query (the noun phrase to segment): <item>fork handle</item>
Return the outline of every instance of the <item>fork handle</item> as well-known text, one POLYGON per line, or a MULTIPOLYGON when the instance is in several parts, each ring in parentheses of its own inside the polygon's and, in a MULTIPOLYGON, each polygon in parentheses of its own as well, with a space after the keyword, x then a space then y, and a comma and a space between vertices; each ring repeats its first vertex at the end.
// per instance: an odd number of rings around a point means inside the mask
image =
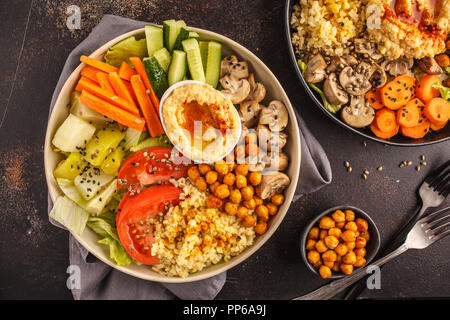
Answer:
POLYGON ((409 249, 404 242, 402 245, 392 252, 374 262, 369 265, 359 269, 355 272, 338 280, 336 280, 315 290, 308 294, 298 297, 292 300, 313 300, 330 299, 340 292, 348 287, 357 281, 367 276, 367 271, 368 267, 372 266, 376 266, 380 267, 391 260, 395 258, 403 253, 409 249))

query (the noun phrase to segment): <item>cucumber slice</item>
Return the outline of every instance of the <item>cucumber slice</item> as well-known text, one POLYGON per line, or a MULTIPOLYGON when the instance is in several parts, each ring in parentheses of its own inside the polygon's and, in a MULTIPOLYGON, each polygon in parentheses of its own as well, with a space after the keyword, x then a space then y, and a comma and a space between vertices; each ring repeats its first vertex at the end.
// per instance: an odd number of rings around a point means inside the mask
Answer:
POLYGON ((163 94, 169 87, 166 74, 154 56, 149 58, 145 58, 143 61, 144 66, 152 86, 157 96, 160 98, 163 94))
POLYGON ((199 44, 201 56, 204 72, 206 72, 207 59, 208 49, 208 41, 200 41, 199 44))
POLYGON ((200 49, 198 41, 193 38, 182 41, 183 48, 187 55, 187 61, 191 77, 194 80, 205 82, 205 73, 203 67, 201 56, 200 49))
POLYGON ((187 68, 186 55, 185 51, 175 50, 173 52, 172 60, 169 68, 168 77, 168 82, 169 86, 170 86, 180 81, 182 81, 186 74, 187 68))
POLYGON ((198 33, 191 31, 193 32, 189 32, 189 38, 193 38, 197 40, 198 41, 200 41, 200 35, 198 33))
POLYGON ((77 117, 72 114, 70 114, 56 132, 52 141, 53 145, 57 148, 65 152, 74 152, 85 146, 86 142, 91 139, 95 132, 96 128, 92 125, 85 121, 77 117))
POLYGON ((182 46, 181 42, 184 40, 188 39, 189 37, 190 32, 189 31, 186 27, 181 27, 175 43, 174 46, 173 50, 182 50, 182 46))
POLYGON ((213 87, 216 88, 219 81, 220 76, 221 60, 221 51, 222 45, 219 43, 211 40, 208 44, 207 62, 206 67, 205 81, 213 87))
POLYGON ((169 20, 167 20, 163 22, 163 36, 164 46, 170 51, 168 52, 172 52, 173 49, 177 38, 180 31, 181 27, 186 27, 186 26, 185 22, 181 20, 177 21, 173 19, 169 20))
POLYGON ((84 159, 90 163, 95 166, 100 166, 107 157, 119 144, 123 138, 124 138, 125 134, 117 128, 107 127, 98 131, 94 137, 90 140, 86 146, 84 157, 84 159))
POLYGON ((155 52, 154 53, 153 55, 156 59, 165 72, 167 72, 168 71, 171 60, 171 56, 169 52, 166 48, 165 49, 164 47, 159 50, 155 52))
POLYGON ((160 49, 163 48, 163 29, 159 27, 151 25, 147 25, 143 28, 145 29, 146 40, 147 44, 148 56, 152 56, 154 52, 155 52, 160 49))

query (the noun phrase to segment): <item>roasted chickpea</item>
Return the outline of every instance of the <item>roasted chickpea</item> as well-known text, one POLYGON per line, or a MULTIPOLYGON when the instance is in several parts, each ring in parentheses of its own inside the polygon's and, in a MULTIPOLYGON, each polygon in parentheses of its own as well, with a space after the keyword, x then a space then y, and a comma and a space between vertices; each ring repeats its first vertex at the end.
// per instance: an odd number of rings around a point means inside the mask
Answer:
POLYGON ((327 216, 325 216, 321 218, 319 222, 319 227, 322 229, 330 229, 334 227, 335 227, 335 221, 329 217, 327 216))
POLYGON ((334 262, 324 261, 323 260, 323 265, 329 267, 331 269, 333 268, 335 264, 334 262))
POLYGON ((219 175, 218 174, 216 171, 212 171, 212 170, 208 172, 207 172, 205 176, 205 179, 208 184, 212 184, 216 182, 218 178, 219 175))
POLYGON ((249 200, 253 198, 254 193, 252 189, 248 186, 244 187, 245 188, 240 189, 242 196, 244 200, 249 200))
POLYGON ((334 236, 327 236, 324 238, 324 242, 328 248, 333 249, 335 249, 339 244, 339 239, 334 236))
POLYGON ((315 251, 316 250, 312 250, 308 252, 307 257, 308 260, 311 264, 316 265, 320 260, 320 256, 319 252, 315 251))
POLYGON ((342 263, 341 265, 340 263, 340 269, 344 274, 349 275, 353 272, 353 265, 349 265, 349 264, 342 263))
POLYGON ((308 239, 318 240, 319 238, 319 229, 318 227, 315 227, 311 228, 311 229, 308 234, 308 239))
POLYGON ((279 206, 283 204, 285 199, 284 195, 282 194, 276 194, 271 197, 271 202, 276 205, 279 206))
POLYGON ((221 183, 217 181, 215 182, 209 186, 209 188, 212 193, 214 193, 218 186, 222 184, 221 183))
POLYGON ((265 233, 267 230, 267 223, 265 222, 258 222, 255 226, 254 228, 255 232, 261 235, 265 233))
POLYGON ((332 271, 337 272, 341 271, 340 270, 340 263, 336 262, 335 262, 332 268, 332 271))
POLYGON ((241 191, 240 193, 239 189, 234 189, 230 191, 230 194, 229 198, 233 203, 238 204, 241 202, 242 198, 241 191))
POLYGON ((240 189, 243 188, 247 186, 247 178, 243 175, 237 174, 235 183, 236 187, 240 189))
POLYGON ((366 260, 365 258, 360 256, 356 256, 356 260, 354 264, 352 265, 355 267, 360 267, 366 264, 366 260))
POLYGON ((445 43, 446 43, 446 47, 449 51, 450 49, 450 38, 448 38, 445 43))
POLYGON ((340 244, 335 248, 335 252, 340 256, 342 256, 346 255, 348 251, 348 247, 344 244, 340 243, 342 244, 340 244))
POLYGON ((235 185, 234 184, 236 180, 236 178, 234 174, 232 173, 226 173, 228 174, 224 175, 223 179, 223 183, 228 185, 229 186, 235 185))
POLYGON ((356 248, 363 248, 365 247, 367 243, 365 238, 361 237, 357 237, 355 243, 356 248))
POLYGON ((195 180, 195 184, 197 188, 201 191, 206 191, 207 189, 207 184, 204 178, 203 177, 199 177, 195 180))
POLYGON ((333 228, 332 228, 328 230, 328 234, 329 236, 333 236, 337 238, 338 239, 339 239, 342 233, 341 229, 335 227, 333 228))
POLYGON ((213 195, 209 195, 206 201, 206 204, 208 208, 219 208, 221 207, 223 203, 222 200, 217 197, 213 195))
POLYGON ((237 175, 241 175, 246 176, 248 173, 248 165, 246 164, 237 164, 235 168, 235 174, 237 175))
POLYGON ((356 255, 353 251, 349 251, 347 254, 342 257, 342 259, 343 263, 353 265, 356 261, 356 255))
POLYGON ((314 250, 315 248, 316 241, 311 239, 307 240, 305 247, 305 249, 309 251, 310 250, 314 250))
POLYGON ((328 250, 322 254, 322 259, 325 263, 325 261, 330 262, 335 262, 337 259, 337 254, 332 250, 328 250))
POLYGON ((332 272, 331 274, 331 269, 328 267, 324 265, 322 265, 321 267, 320 265, 319 272, 320 276, 324 279, 325 279, 331 276, 332 272))
POLYGON ((247 208, 243 206, 239 206, 237 212, 237 214, 236 214, 239 219, 243 219, 244 217, 248 215, 248 210, 247 208))
POLYGON ((347 247, 349 251, 350 251, 354 250, 356 246, 355 242, 345 242, 345 244, 347 247))
POLYGON ((356 248, 354 251, 356 255, 356 256, 365 257, 366 253, 366 249, 364 248, 356 248))
POLYGON ((320 253, 322 253, 328 250, 327 246, 325 244, 322 240, 320 240, 316 242, 315 246, 316 250, 320 253))
POLYGON ((229 187, 225 184, 220 184, 216 189, 214 193, 218 198, 223 199, 227 198, 230 194, 230 192, 229 187))
POLYGON ((227 158, 228 172, 233 172, 235 165, 236 165, 235 162, 230 160, 230 162, 227 158))
POLYGON ((337 210, 331 215, 334 221, 337 222, 344 222, 345 220, 345 213, 340 210, 337 210))
POLYGON ((271 203, 267 203, 266 205, 269 211, 269 215, 273 216, 277 214, 278 210, 278 207, 275 205, 271 203))
MULTIPOLYGON (((257 215, 258 219, 262 221, 268 221, 269 219, 269 212, 268 208, 264 205, 258 205, 255 210, 257 215)), ((255 202, 256 204, 256 201, 255 202)))
POLYGON ((228 165, 223 161, 221 161, 214 164, 214 168, 219 174, 226 175, 228 172, 228 165))
POLYGON ((249 182, 254 186, 256 186, 260 184, 262 180, 262 176, 261 172, 254 171, 256 172, 251 172, 248 177, 249 182))
POLYGON ((355 231, 351 230, 345 230, 341 235, 341 239, 346 242, 354 242, 356 239, 356 235, 355 231))
POLYGON ((359 218, 358 218, 356 220, 356 224, 359 232, 360 231, 367 231, 368 229, 368 223, 365 219, 359 218))
POLYGON ((188 172, 188 176, 193 182, 197 181, 195 180, 200 177, 200 173, 197 166, 192 166, 188 169, 187 174, 188 172))
POLYGON ((319 239, 323 240, 328 234, 327 230, 320 230, 319 235, 319 239))
POLYGON ((369 231, 361 231, 359 236, 364 238, 364 240, 365 238, 367 243, 370 239, 370 235, 369 231))
POLYGON ((244 218, 242 222, 243 225, 248 228, 252 227, 256 224, 256 220, 252 215, 248 215, 245 217, 244 218))
POLYGON ((229 201, 228 200, 225 204, 224 209, 226 213, 232 216, 236 215, 236 214, 238 210, 238 206, 236 204, 229 201))
POLYGON ((254 198, 256 202, 257 207, 258 206, 263 204, 263 200, 259 197, 255 195, 254 198))
POLYGON ((450 66, 450 57, 448 55, 444 54, 438 54, 440 55, 436 55, 434 58, 440 67, 446 68, 446 67, 450 66))
POLYGON ((340 228, 338 229, 343 229, 344 227, 346 222, 344 221, 342 222, 337 222, 335 223, 335 227, 340 228))
POLYGON ((243 201, 243 205, 250 210, 255 210, 256 206, 256 201, 252 198, 253 199, 243 201))
POLYGON ((356 232, 357 232, 358 229, 356 223, 354 221, 351 221, 347 222, 344 228, 347 230, 352 230, 356 232))
POLYGON ((200 173, 200 174, 204 175, 211 170, 212 170, 210 165, 206 164, 200 164, 198 165, 198 169, 200 173))
POLYGON ((351 210, 346 210, 344 211, 345 215, 345 219, 347 222, 350 221, 354 221, 355 219, 355 213, 351 210))

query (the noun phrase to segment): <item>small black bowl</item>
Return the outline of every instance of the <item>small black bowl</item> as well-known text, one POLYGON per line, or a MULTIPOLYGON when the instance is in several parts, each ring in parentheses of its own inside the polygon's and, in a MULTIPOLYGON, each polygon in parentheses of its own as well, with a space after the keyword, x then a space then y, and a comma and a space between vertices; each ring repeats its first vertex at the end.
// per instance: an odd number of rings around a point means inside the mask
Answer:
MULTIPOLYGON (((355 219, 359 217, 367 220, 369 227, 370 239, 367 243, 366 250, 367 252, 365 257, 367 266, 376 255, 379 249, 381 240, 380 236, 379 231, 374 222, 367 213, 358 208, 351 206, 337 206, 326 210, 313 219, 308 224, 304 229, 301 236, 300 241, 300 248, 302 257, 305 263, 312 272, 316 274, 320 277, 318 270, 308 261, 307 257, 307 253, 305 248, 308 235, 309 231, 319 222, 320 218, 327 215, 331 216, 332 213, 337 210, 352 210, 355 214, 355 219)), ((337 279, 341 278, 346 275, 341 272, 336 272, 332 271, 332 276, 326 279, 337 279)))
POLYGON ((389 139, 383 139, 374 135, 368 127, 360 129, 351 127, 341 120, 338 114, 333 114, 325 108, 318 93, 315 92, 308 84, 304 78, 297 62, 298 58, 295 53, 294 47, 291 41, 292 31, 290 24, 291 16, 294 4, 298 3, 298 0, 286 0, 284 16, 284 26, 285 38, 289 51, 291 62, 297 74, 299 80, 314 103, 321 111, 333 121, 343 127, 367 139, 385 144, 397 146, 423 146, 446 141, 450 139, 450 125, 445 126, 441 131, 428 133, 426 136, 420 139, 410 139, 399 134, 389 139))

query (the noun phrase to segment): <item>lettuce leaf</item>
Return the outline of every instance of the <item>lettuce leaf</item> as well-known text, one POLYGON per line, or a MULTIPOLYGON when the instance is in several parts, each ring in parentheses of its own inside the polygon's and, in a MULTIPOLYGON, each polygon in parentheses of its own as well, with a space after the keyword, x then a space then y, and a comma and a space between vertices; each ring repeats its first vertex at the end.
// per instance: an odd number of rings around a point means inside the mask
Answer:
POLYGON ((60 223, 72 232, 78 235, 82 234, 86 226, 89 217, 89 213, 84 210, 73 201, 65 196, 59 196, 56 201, 53 208, 49 214, 50 218, 60 223))
MULTIPOLYGON (((318 87, 314 84, 310 83, 308 83, 310 87, 318 93, 321 97, 324 107, 330 112, 334 114, 338 112, 341 108, 341 105, 336 105, 331 103, 327 100, 323 91, 318 87)), ((305 74, 307 66, 304 62, 299 59, 298 61, 298 65, 303 75, 305 74)))
POLYGON ((138 40, 133 36, 123 40, 115 45, 109 48, 104 57, 105 62, 114 66, 119 67, 123 61, 124 61, 131 65, 129 58, 132 57, 140 57, 141 59, 148 56, 146 39, 145 38, 138 40))
POLYGON ((133 262, 133 260, 128 254, 125 250, 120 242, 109 236, 106 236, 105 238, 98 241, 98 243, 108 245, 110 250, 110 258, 115 261, 117 265, 121 266, 128 265, 133 262))
POLYGON ((446 100, 450 100, 450 88, 448 87, 443 86, 442 84, 436 83, 432 85, 432 87, 439 90, 442 98, 446 100))

